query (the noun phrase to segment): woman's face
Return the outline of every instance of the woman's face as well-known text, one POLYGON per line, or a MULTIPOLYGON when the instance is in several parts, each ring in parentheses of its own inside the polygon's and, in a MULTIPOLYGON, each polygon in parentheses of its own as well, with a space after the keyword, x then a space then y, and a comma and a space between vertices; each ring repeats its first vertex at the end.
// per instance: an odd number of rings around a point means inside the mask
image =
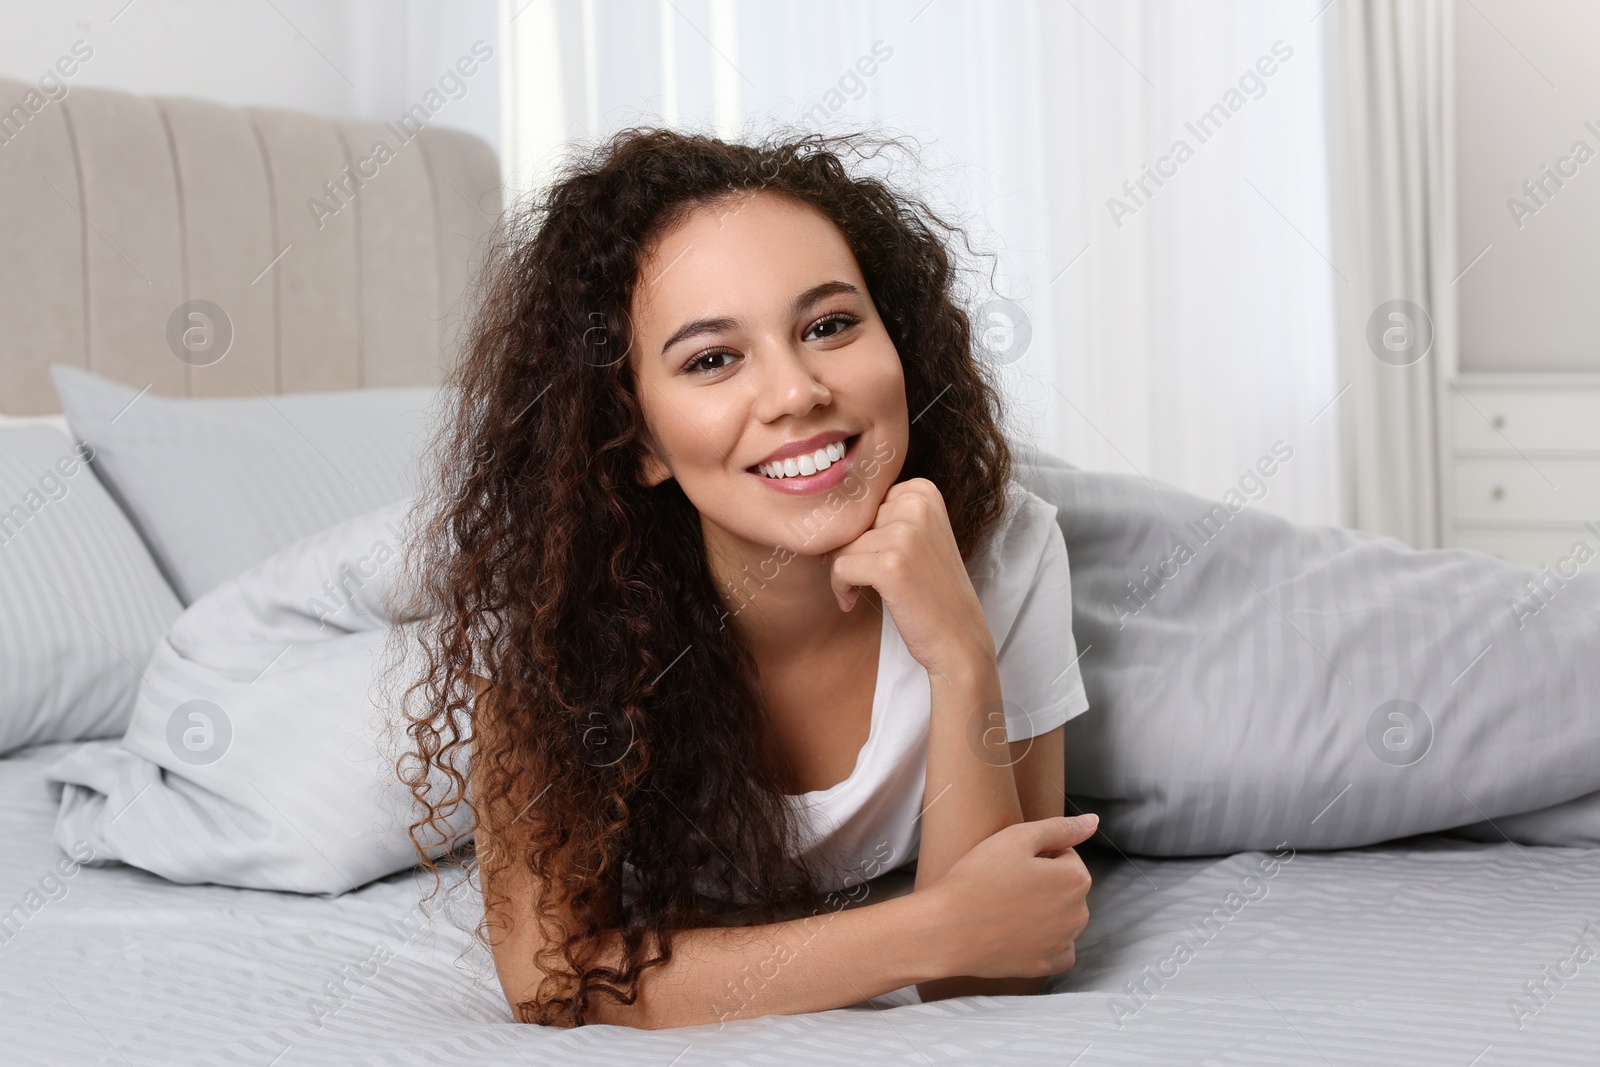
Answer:
POLYGON ((700 513, 708 544, 746 541, 740 556, 782 547, 801 555, 819 555, 849 543, 870 527, 880 503, 904 465, 910 426, 902 367, 848 244, 834 225, 816 209, 786 197, 758 191, 701 208, 646 249, 632 306, 634 342, 629 354, 653 450, 639 471, 642 483, 653 486, 672 476, 700 513), (776 480, 758 468, 774 453, 818 437, 849 451, 827 469, 805 477, 814 462, 794 460, 803 475, 776 480))

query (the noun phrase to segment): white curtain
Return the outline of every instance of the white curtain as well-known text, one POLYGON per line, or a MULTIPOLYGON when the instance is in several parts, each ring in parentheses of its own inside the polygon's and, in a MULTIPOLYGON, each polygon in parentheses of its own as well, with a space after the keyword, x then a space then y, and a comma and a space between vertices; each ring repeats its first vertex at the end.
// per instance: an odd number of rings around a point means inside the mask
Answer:
MULTIPOLYGON (((504 0, 501 36, 508 66, 501 142, 512 194, 545 181, 569 139, 589 139, 631 125, 663 123, 737 138, 781 121, 838 129, 878 126, 916 139, 924 166, 896 176, 971 231, 976 247, 999 255, 992 287, 985 260, 974 282, 973 306, 997 296, 1019 305, 1032 333, 1028 349, 1003 367, 1015 434, 1084 467, 1135 473, 1215 498, 1273 468, 1252 504, 1304 522, 1342 522, 1334 313, 1325 33, 1324 1, 1224 0, 1206 4, 1030 0, 1008 3, 674 0, 504 0)), ((1014 323, 991 317, 999 339, 1014 323)))
POLYGON ((393 122, 423 101, 444 99, 431 121, 467 130, 500 149, 500 93, 501 67, 498 43, 500 24, 497 0, 348 0, 343 6, 348 61, 341 55, 338 75, 349 83, 353 92, 351 112, 381 122, 393 122), (493 51, 486 61, 484 46, 493 51))
POLYGON ((1349 283, 1339 286, 1339 344, 1342 383, 1350 388, 1341 404, 1345 439, 1346 513, 1349 525, 1394 536, 1420 549, 1440 545, 1439 462, 1442 391, 1454 374, 1458 350, 1456 281, 1472 263, 1459 263, 1455 237, 1453 27, 1451 5, 1441 0, 1341 0, 1331 12, 1336 144, 1335 216, 1339 257, 1349 283))

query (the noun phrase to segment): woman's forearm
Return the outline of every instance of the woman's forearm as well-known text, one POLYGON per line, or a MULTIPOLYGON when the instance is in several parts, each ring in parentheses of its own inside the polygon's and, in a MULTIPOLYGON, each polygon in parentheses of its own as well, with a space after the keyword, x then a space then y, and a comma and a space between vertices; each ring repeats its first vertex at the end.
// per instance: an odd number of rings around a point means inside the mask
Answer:
POLYGON ((975 657, 965 665, 930 673, 931 705, 927 766, 915 886, 919 890, 935 884, 961 856, 982 840, 1005 827, 1023 821, 1007 737, 998 670, 993 657, 975 657))
MULTIPOLYGON (((941 924, 938 894, 916 893, 872 903, 855 903, 838 894, 839 909, 760 926, 699 928, 675 932, 672 961, 644 972, 636 1005, 622 1007, 607 999, 597 1000, 586 1021, 654 1029, 723 1022, 769 1014, 796 1014, 852 1005, 897 989, 950 974, 946 953, 935 935, 941 924)), ((618 960, 617 934, 606 937, 604 957, 618 960)))
MULTIPOLYGON (((967 664, 929 673, 931 696, 929 747, 915 886, 917 890, 934 885, 952 865, 980 841, 1006 827, 1023 821, 1006 731, 998 669, 993 656, 974 656, 967 664)), ((1044 987, 1045 978, 985 979, 959 975, 918 984, 923 1001, 970 994, 999 995, 1033 993, 1044 987)))

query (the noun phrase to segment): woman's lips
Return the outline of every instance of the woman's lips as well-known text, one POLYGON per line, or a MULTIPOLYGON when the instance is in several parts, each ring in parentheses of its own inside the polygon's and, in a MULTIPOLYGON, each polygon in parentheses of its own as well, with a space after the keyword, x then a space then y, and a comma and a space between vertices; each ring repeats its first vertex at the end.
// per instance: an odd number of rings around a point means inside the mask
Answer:
POLYGON ((847 438, 845 455, 826 469, 812 474, 778 479, 770 478, 758 471, 747 471, 746 473, 771 489, 791 495, 804 495, 830 489, 841 483, 853 467, 854 455, 862 435, 847 438))

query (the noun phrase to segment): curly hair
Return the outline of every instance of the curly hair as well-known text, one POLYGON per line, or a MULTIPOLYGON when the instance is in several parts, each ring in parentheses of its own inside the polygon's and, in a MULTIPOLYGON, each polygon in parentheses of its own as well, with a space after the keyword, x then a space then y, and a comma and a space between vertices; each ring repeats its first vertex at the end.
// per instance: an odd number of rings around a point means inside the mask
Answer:
POLYGON ((707 561, 697 511, 673 479, 646 488, 635 478, 648 440, 629 360, 630 306, 644 249, 695 209, 749 193, 784 195, 815 208, 843 234, 902 362, 911 432, 901 479, 927 477, 940 489, 964 560, 1005 516, 1012 465, 994 373, 976 356, 957 266, 940 236, 966 232, 876 177, 850 174, 841 156, 867 159, 900 140, 862 133, 774 135, 750 145, 663 129, 632 128, 572 153, 554 182, 498 227, 473 294, 475 308, 461 356, 448 377, 449 417, 432 442, 415 513, 422 517, 404 551, 411 623, 394 632, 422 649, 402 698, 401 729, 409 738, 395 768, 416 804, 410 836, 438 891, 438 858, 449 854, 480 875, 489 907, 491 874, 520 868, 538 881, 535 913, 546 939, 536 961, 544 976, 532 999, 511 1005, 520 1022, 582 1026, 598 997, 634 1005, 642 972, 672 959, 671 930, 817 914, 824 900, 816 871, 796 857, 797 814, 758 757, 770 728, 752 656, 730 626, 707 561), (471 850, 461 806, 481 825, 518 831, 501 849, 471 850), (601 935, 617 930, 624 953, 620 968, 596 963, 601 935), (493 694, 493 729, 474 721, 476 678, 493 694))

